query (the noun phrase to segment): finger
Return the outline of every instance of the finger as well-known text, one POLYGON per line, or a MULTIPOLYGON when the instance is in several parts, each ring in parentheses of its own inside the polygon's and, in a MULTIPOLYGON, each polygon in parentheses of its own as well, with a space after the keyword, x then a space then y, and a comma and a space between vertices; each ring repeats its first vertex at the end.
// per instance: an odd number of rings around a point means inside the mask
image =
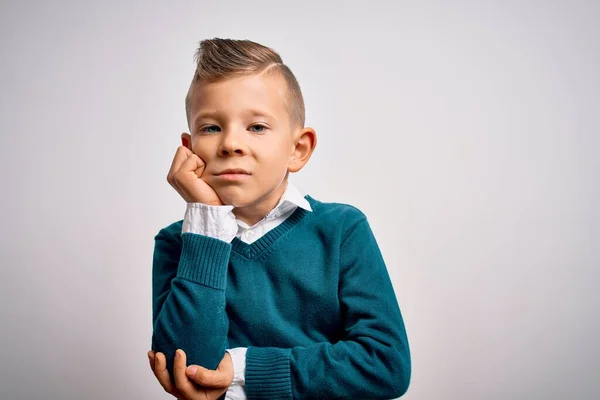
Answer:
POLYGON ((205 164, 203 160, 195 154, 191 154, 184 162, 181 167, 179 171, 185 173, 194 171, 199 179, 202 175, 205 168, 205 164))
POLYGON ((166 367, 166 356, 162 353, 159 352, 155 354, 155 363, 153 371, 156 377, 163 388, 167 393, 173 394, 174 388, 173 384, 170 378, 169 373, 166 367))
POLYGON ((148 356, 150 367, 153 371, 154 370, 155 360, 155 352, 153 351, 149 351, 147 354, 148 356))
POLYGON ((192 365, 187 368, 186 373, 189 378, 201 386, 216 388, 228 387, 230 384, 228 381, 229 377, 224 371, 214 370, 210 370, 200 366, 192 365))
POLYGON ((188 378, 185 372, 186 370, 186 356, 184 350, 178 349, 175 355, 173 371, 175 381, 175 385, 177 389, 185 395, 189 397, 195 392, 195 388, 191 381, 188 378))
POLYGON ((167 178, 170 184, 176 172, 180 170, 183 164, 189 157, 189 156, 193 154, 187 147, 183 146, 179 146, 174 156, 167 178))

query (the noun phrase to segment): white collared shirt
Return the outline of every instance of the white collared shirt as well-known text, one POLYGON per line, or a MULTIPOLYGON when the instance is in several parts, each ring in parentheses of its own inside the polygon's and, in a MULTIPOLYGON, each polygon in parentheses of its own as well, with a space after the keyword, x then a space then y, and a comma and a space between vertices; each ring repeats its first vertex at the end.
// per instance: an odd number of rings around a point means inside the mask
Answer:
MULTIPOLYGON (((295 186, 289 180, 286 188, 276 207, 267 214, 262 220, 251 226, 236 218, 232 211, 234 207, 229 205, 219 206, 212 206, 200 203, 188 203, 182 226, 182 233, 186 232, 199 234, 230 242, 236 237, 246 243, 251 244, 282 223, 299 207, 312 212, 310 204, 295 186)), ((226 392, 226 400, 246 400, 244 388, 245 384, 246 348, 240 348, 226 349, 232 359, 234 371, 233 383, 226 392)))
POLYGON ((296 187, 289 181, 285 190, 276 207, 267 214, 262 220, 251 226, 236 218, 232 211, 234 207, 229 205, 219 206, 213 206, 200 203, 188 203, 182 227, 182 233, 187 232, 200 234, 231 242, 236 236, 244 242, 250 244, 257 240, 265 234, 279 225, 299 207, 308 211, 312 211, 309 203, 296 187))

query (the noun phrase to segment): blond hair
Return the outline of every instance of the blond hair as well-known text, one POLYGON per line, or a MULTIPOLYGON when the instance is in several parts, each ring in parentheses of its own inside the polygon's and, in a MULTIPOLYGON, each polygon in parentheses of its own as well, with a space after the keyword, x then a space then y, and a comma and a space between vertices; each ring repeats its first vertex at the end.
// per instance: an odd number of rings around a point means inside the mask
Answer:
POLYGON ((279 74, 287 82, 288 92, 286 104, 293 125, 304 127, 305 120, 305 109, 303 97, 298 83, 293 73, 283 62, 279 54, 270 48, 249 40, 239 40, 214 38, 201 41, 194 57, 196 68, 190 87, 185 99, 186 115, 189 127, 190 123, 190 101, 196 84, 204 82, 213 82, 239 76, 249 75, 264 72, 271 74, 279 74))

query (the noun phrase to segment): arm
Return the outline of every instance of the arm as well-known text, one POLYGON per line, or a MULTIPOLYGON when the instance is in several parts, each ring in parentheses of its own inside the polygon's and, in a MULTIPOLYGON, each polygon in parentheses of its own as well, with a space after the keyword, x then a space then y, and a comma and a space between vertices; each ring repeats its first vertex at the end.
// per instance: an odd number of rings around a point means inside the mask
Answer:
POLYGON ((406 392, 410 380, 411 368, 410 354, 404 324, 387 270, 374 236, 366 219, 361 219, 346 231, 340 250, 340 270, 339 297, 344 318, 343 339, 336 343, 320 343, 305 347, 281 348, 269 348, 249 347, 247 351, 246 365, 245 388, 248 399, 357 398, 378 398, 387 399, 400 396, 406 392))
MULTIPOLYGON (((200 234, 199 230, 207 230, 206 218, 201 218, 202 205, 189 202, 181 233, 173 225, 160 231, 156 237, 153 261, 153 325, 152 350, 165 353, 167 361, 167 368, 172 377, 173 358, 176 349, 181 348, 186 352, 190 363, 204 366, 210 369, 215 369, 223 357, 227 344, 228 321, 225 309, 225 288, 231 245, 218 234, 231 235, 231 228, 214 230, 210 233, 215 237, 200 234)), ((218 221, 218 215, 226 215, 231 206, 222 212, 213 215, 218 221)), ((218 210, 216 205, 212 210, 218 210)))

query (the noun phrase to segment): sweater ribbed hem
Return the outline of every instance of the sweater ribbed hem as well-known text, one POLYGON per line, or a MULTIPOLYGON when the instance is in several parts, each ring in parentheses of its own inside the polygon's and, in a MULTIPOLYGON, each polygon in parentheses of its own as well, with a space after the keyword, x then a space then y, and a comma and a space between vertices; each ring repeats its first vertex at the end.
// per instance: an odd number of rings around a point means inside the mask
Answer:
POLYGON ((178 269, 177 276, 215 289, 224 290, 226 286, 227 274, 227 267, 231 250, 231 244, 221 240, 206 236, 193 233, 182 233, 182 251, 178 269))
POLYGON ((249 347, 246 356, 245 389, 246 395, 248 400, 257 399, 292 399, 290 364, 290 349, 254 347, 249 347))

